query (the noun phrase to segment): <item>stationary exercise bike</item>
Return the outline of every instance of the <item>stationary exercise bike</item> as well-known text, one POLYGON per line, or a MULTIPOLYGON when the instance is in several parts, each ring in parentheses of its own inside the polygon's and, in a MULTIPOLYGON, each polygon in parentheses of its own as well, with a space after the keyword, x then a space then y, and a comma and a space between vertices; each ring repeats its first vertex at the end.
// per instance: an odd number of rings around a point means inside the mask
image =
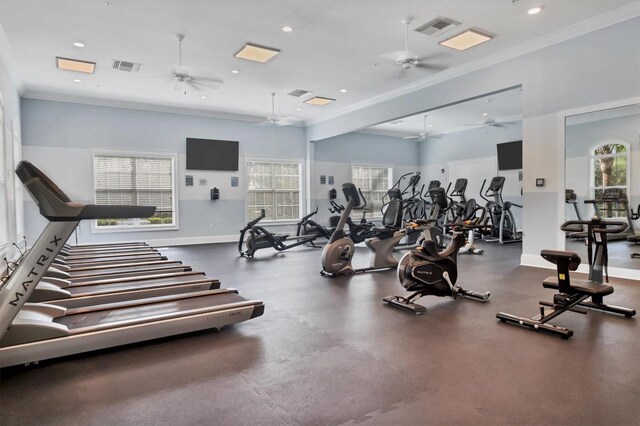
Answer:
POLYGON ((607 240, 609 235, 619 234, 627 229, 627 224, 623 222, 604 221, 595 217, 590 221, 567 221, 561 226, 561 230, 566 232, 577 225, 586 225, 589 268, 588 280, 571 280, 570 271, 576 271, 581 262, 581 258, 575 252, 554 250, 542 250, 540 254, 545 259, 557 265, 557 274, 544 280, 542 287, 559 290, 553 297, 553 302, 540 301, 540 315, 529 318, 501 312, 496 315, 500 321, 518 325, 537 331, 543 331, 557 335, 566 340, 573 335, 573 330, 568 328, 554 325, 547 323, 552 319, 567 311, 583 314, 588 313, 585 308, 623 315, 628 318, 635 316, 637 310, 604 304, 603 297, 614 293, 614 288, 610 285, 604 284, 604 278, 608 282, 607 266, 608 262, 607 240), (545 311, 545 306, 552 308, 545 311))
POLYGON ((419 247, 404 255, 400 261, 397 270, 398 279, 406 290, 414 293, 407 297, 394 295, 385 297, 383 301, 390 305, 411 311, 418 315, 426 312, 426 307, 415 303, 419 298, 430 295, 455 299, 459 296, 485 302, 489 300, 490 292, 480 293, 464 289, 456 283, 458 277, 457 256, 459 249, 465 245, 465 232, 477 230, 482 233, 490 233, 491 226, 486 224, 483 215, 474 220, 447 224, 453 231, 453 242, 443 251, 439 252, 436 242, 427 240, 419 247))
POLYGON ((328 277, 334 277, 395 268, 399 262, 393 257, 393 248, 397 245, 406 232, 401 228, 402 198, 394 196, 389 202, 383 216, 383 227, 372 228, 373 236, 365 240, 365 244, 371 251, 370 267, 354 269, 351 262, 355 252, 354 241, 346 235, 344 229, 351 211, 363 208, 359 190, 351 183, 344 183, 343 192, 347 200, 346 206, 342 213, 338 224, 328 244, 324 247, 322 255, 322 275, 328 277))
POLYGON ((261 209, 261 215, 257 218, 249 222, 240 232, 240 236, 238 244, 238 249, 240 256, 252 258, 257 250, 267 248, 272 248, 278 251, 284 251, 294 247, 311 243, 319 236, 315 234, 307 236, 297 237, 291 237, 287 234, 275 234, 256 224, 266 216, 265 209, 261 209), (286 240, 296 241, 289 244, 285 244, 286 240), (247 249, 243 251, 243 243, 247 249), (248 234, 245 241, 245 234, 248 234))

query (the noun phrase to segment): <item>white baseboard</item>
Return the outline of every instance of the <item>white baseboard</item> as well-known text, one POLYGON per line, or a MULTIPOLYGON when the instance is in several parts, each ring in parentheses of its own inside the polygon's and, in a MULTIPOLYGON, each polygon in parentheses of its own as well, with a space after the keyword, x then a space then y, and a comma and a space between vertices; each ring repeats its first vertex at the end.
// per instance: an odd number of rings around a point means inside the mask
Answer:
MULTIPOLYGON (((521 265, 555 270, 555 266, 538 255, 522 254, 521 257, 521 265)), ((640 270, 636 269, 629 269, 614 267, 609 267, 608 270, 609 276, 612 277, 640 281, 640 270)), ((577 272, 581 273, 588 274, 589 270, 589 265, 583 263, 578 267, 577 272)))

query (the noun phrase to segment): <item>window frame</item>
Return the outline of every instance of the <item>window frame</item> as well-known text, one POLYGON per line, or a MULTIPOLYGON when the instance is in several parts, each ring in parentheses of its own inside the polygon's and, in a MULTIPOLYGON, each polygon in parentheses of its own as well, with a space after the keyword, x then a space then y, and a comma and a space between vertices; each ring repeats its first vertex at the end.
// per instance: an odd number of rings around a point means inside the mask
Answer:
MULTIPOLYGON (((620 188, 624 190, 628 197, 630 197, 631 161, 631 145, 625 141, 613 139, 605 139, 590 147, 589 152, 589 192, 592 199, 595 199, 596 190, 600 189, 603 190, 609 188, 620 188), (616 158, 619 157, 626 157, 626 185, 613 185, 605 187, 601 186, 596 186, 594 181, 596 173, 595 166, 596 160, 602 158, 616 158), (612 145, 612 144, 625 146, 626 153, 607 154, 601 155, 593 153, 598 148, 605 145, 612 145)), ((625 216, 618 216, 605 219, 627 220, 626 214, 625 216)), ((595 214, 595 206, 589 205, 590 209, 594 210, 591 214, 595 214)))
POLYGON ((286 158, 264 157, 253 157, 245 156, 243 164, 244 186, 244 214, 246 223, 256 218, 254 217, 248 217, 249 200, 248 193, 249 190, 248 185, 248 170, 247 163, 252 162, 272 163, 281 164, 295 164, 299 166, 299 214, 297 219, 282 219, 280 220, 266 219, 261 220, 260 224, 285 225, 297 224, 301 220, 305 213, 305 172, 305 163, 304 159, 298 158, 286 158))
MULTIPOLYGON (((388 171, 388 186, 386 192, 393 185, 394 179, 394 164, 358 162, 351 162, 350 165, 351 182, 355 184, 354 167, 382 168, 386 168, 388 171)), ((379 208, 374 210, 372 204, 370 204, 370 200, 367 200, 368 205, 367 208, 369 208, 368 217, 372 219, 381 219, 383 216, 382 212, 379 208)))
MULTIPOLYGON (((5 128, 6 118, 6 114, 4 98, 0 91, 0 185, 4 186, 4 197, 0 198, 0 211, 3 207, 1 205, 4 205, 5 218, 4 216, 5 225, 6 239, 5 241, 0 240, 0 255, 4 257, 8 253, 11 246, 11 235, 12 225, 10 222, 11 218, 9 202, 9 184, 11 181, 8 174, 8 156, 7 141, 5 128)), ((4 267, 4 265, 0 267, 0 272, 4 267)), ((0 234, 0 238, 5 237, 0 234)))
POLYGON ((137 157, 152 158, 168 158, 172 160, 172 203, 172 207, 174 214, 174 224, 137 225, 120 225, 99 227, 96 220, 91 220, 91 233, 121 232, 145 232, 179 230, 179 189, 177 172, 178 160, 178 154, 175 152, 150 152, 128 151, 91 150, 91 172, 93 199, 95 204, 97 200, 95 182, 95 156, 111 156, 133 158, 137 157))

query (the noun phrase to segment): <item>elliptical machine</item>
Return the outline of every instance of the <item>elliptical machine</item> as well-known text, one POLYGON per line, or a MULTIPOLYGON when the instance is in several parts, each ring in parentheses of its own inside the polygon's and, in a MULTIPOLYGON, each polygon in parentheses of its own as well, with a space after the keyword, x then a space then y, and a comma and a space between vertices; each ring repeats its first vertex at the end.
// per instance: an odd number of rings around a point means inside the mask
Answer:
POLYGON ((252 258, 257 250, 271 247, 277 251, 284 251, 294 247, 307 244, 311 244, 319 235, 315 235, 290 237, 289 234, 275 234, 267 230, 263 227, 257 225, 266 215, 265 209, 261 209, 261 213, 259 217, 251 221, 240 231, 240 235, 238 243, 238 250, 241 257, 252 258), (243 243, 247 249, 243 251, 243 243), (293 242, 285 244, 288 240, 293 242), (245 236, 248 232, 248 234, 245 240, 245 236))
POLYGON ((505 202, 502 196, 502 192, 506 178, 502 176, 497 176, 492 178, 491 182, 486 191, 483 192, 486 183, 486 179, 484 180, 480 190, 480 196, 487 202, 486 207, 489 213, 492 230, 491 234, 483 239, 488 243, 497 241, 501 244, 516 243, 522 242, 522 233, 517 230, 516 223, 511 209, 514 207, 522 208, 522 206, 508 201, 505 202), (490 196, 494 200, 489 200, 490 196))
POLYGON ((426 307, 415 303, 419 298, 430 295, 455 299, 459 296, 485 302, 491 297, 489 291, 483 294, 464 289, 456 284, 458 276, 457 255, 460 248, 465 245, 465 232, 476 230, 483 232, 489 232, 491 226, 484 224, 484 215, 472 221, 446 224, 453 229, 453 241, 444 251, 439 252, 436 242, 425 240, 421 246, 404 255, 400 261, 397 270, 398 279, 405 289, 414 293, 407 297, 394 295, 385 297, 383 301, 390 305, 411 311, 418 315, 426 312, 426 307))
POLYGON ((357 210, 365 207, 361 203, 361 192, 351 183, 344 183, 343 192, 347 200, 346 206, 342 213, 337 226, 329 241, 322 251, 322 268, 321 275, 334 278, 340 275, 347 275, 395 268, 399 263, 393 256, 393 249, 406 233, 401 228, 402 200, 397 193, 389 202, 382 218, 383 227, 372 228, 373 236, 365 240, 365 244, 371 251, 370 267, 354 269, 351 262, 355 252, 354 241, 345 234, 344 229, 352 210, 357 210))

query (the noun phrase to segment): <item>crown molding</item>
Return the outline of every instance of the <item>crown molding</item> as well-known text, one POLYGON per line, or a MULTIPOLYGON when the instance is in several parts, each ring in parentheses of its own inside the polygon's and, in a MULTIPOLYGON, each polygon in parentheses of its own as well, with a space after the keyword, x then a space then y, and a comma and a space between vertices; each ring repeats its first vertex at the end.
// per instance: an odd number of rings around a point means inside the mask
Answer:
POLYGON ((400 88, 392 90, 340 109, 318 118, 306 121, 304 125, 309 126, 332 120, 337 117, 350 113, 429 87, 484 69, 489 67, 545 48, 589 33, 640 16, 640 1, 628 5, 580 22, 510 48, 499 51, 468 63, 445 70, 432 76, 409 84, 400 88))
MULTIPOLYGON (((102 106, 129 109, 176 114, 192 116, 258 123, 265 121, 265 117, 254 116, 196 109, 139 102, 121 100, 109 98, 97 98, 80 96, 50 92, 26 90, 22 97, 29 99, 52 101, 80 104, 98 106, 102 106)), ((303 127, 301 123, 297 123, 291 126, 303 127)))

